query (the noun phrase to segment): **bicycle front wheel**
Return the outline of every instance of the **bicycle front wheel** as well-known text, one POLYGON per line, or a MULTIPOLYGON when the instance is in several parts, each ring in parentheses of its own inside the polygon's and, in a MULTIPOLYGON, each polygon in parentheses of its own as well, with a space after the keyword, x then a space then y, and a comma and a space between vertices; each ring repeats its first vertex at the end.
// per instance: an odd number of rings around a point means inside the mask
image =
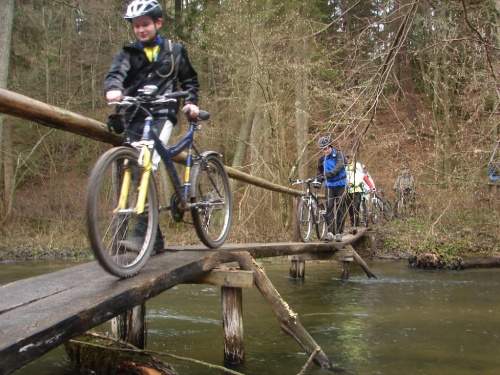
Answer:
POLYGON ((308 200, 301 199, 298 207, 297 216, 297 226, 299 238, 302 242, 307 242, 309 241, 312 229, 312 208, 308 200))
POLYGON ((371 204, 372 208, 370 213, 370 217, 373 224, 375 224, 378 222, 380 215, 380 208, 378 202, 374 203, 371 204))
POLYGON ((326 233, 327 229, 326 214, 326 210, 323 203, 319 203, 321 204, 318 204, 317 209, 315 212, 316 218, 315 223, 315 227, 318 240, 322 240, 326 233))
POLYGON ((389 201, 383 201, 382 212, 384 217, 387 221, 391 221, 393 218, 394 213, 393 212, 391 204, 389 201))
POLYGON ((232 198, 230 190, 229 178, 222 162, 218 156, 214 154, 210 154, 201 158, 199 162, 198 168, 194 169, 195 176, 194 180, 194 193, 191 198, 191 201, 194 205, 191 211, 196 232, 203 244, 212 249, 218 248, 225 242, 230 230, 232 214, 232 198))
POLYGON ((402 202, 401 198, 397 198, 394 202, 393 207, 393 217, 398 218, 402 215, 402 202))
POLYGON ((145 212, 138 214, 134 212, 139 191, 137 187, 140 180, 141 168, 137 166, 138 152, 134 149, 122 146, 114 148, 108 151, 99 158, 91 173, 86 194, 86 220, 89 239, 93 251, 97 259, 103 268, 112 274, 122 278, 130 277, 138 273, 147 261, 153 247, 157 229, 158 215, 158 207, 156 191, 153 176, 150 176, 146 198, 145 212), (125 246, 125 241, 130 242, 135 239, 136 247, 125 246), (122 195, 123 206, 118 206, 121 191, 129 191, 122 195), (131 178, 123 179, 127 173, 131 178), (124 186, 125 181, 129 181, 128 186, 124 186))

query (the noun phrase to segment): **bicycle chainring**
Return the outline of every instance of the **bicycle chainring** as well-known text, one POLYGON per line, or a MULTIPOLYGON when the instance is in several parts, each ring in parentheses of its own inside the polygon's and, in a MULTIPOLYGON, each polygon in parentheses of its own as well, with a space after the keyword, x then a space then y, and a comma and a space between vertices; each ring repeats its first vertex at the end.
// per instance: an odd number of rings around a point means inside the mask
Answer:
POLYGON ((180 207, 180 202, 176 194, 174 193, 171 198, 170 203, 170 212, 173 220, 177 222, 181 222, 183 220, 184 212, 180 207))

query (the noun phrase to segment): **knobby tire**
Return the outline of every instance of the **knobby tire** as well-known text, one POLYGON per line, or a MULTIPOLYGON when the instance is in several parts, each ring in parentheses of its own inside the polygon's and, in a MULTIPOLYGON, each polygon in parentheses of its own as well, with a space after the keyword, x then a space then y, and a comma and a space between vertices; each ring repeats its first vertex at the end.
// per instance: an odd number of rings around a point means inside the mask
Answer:
POLYGON ((146 212, 141 215, 134 214, 133 209, 136 204, 138 192, 137 184, 132 181, 124 210, 116 212, 124 170, 124 163, 128 162, 134 168, 133 181, 140 181, 140 169, 137 165, 138 151, 129 147, 121 146, 109 150, 99 158, 92 171, 89 181, 86 194, 86 220, 89 239, 93 251, 98 261, 105 270, 112 274, 122 278, 134 276, 145 264, 149 258, 157 231, 158 215, 158 204, 155 184, 152 173, 149 181, 146 199, 146 212), (133 229, 141 227, 144 238, 141 250, 137 253, 121 246, 121 241, 129 239, 132 234, 133 229))
POLYGON ((312 208, 307 200, 301 199, 298 207, 297 216, 297 226, 299 238, 302 242, 307 242, 309 241, 312 229, 312 208))
POLYGON ((321 241, 326 234, 327 230, 326 214, 326 210, 325 207, 323 203, 321 203, 317 205, 317 208, 315 212, 315 219, 316 217, 315 223, 315 227, 317 238, 321 241))
POLYGON ((217 155, 209 155, 204 157, 199 161, 200 165, 193 173, 199 174, 191 180, 195 182, 195 192, 191 199, 191 203, 195 204, 191 211, 196 232, 199 238, 205 246, 212 249, 219 248, 226 240, 230 230, 232 215, 232 196, 230 190, 229 178, 222 162, 217 155))

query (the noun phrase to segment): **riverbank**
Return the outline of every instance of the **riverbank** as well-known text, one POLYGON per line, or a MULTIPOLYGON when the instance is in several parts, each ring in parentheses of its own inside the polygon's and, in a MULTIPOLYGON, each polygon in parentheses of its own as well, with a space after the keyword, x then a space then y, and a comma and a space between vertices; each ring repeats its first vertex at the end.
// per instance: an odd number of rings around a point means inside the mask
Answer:
MULTIPOLYGON (((487 257, 498 256, 500 252, 498 237, 498 233, 490 233, 483 230, 479 233, 472 230, 471 223, 464 221, 457 221, 449 225, 436 227, 436 222, 423 214, 416 217, 410 217, 388 221, 382 220, 375 225, 370 226, 370 237, 365 237, 364 241, 358 243, 355 247, 359 254, 366 258, 382 260, 396 260, 407 261, 421 254, 434 254, 449 264, 457 263, 451 260, 458 258, 487 257)), ((74 237, 56 245, 53 240, 53 235, 45 236, 38 234, 35 240, 26 241, 26 235, 20 233, 16 236, 4 237, 0 242, 0 261, 9 260, 23 261, 28 260, 73 259, 80 260, 93 259, 93 254, 84 236, 79 242, 74 237)), ((173 241, 197 243, 192 237, 191 227, 178 230, 179 238, 169 238, 173 241)), ((240 230, 237 237, 243 242, 255 242, 252 235, 248 233, 244 237, 240 230)), ((289 240, 281 233, 275 238, 265 238, 269 242, 285 242, 289 240)), ((234 232, 239 231, 235 228, 234 232)))

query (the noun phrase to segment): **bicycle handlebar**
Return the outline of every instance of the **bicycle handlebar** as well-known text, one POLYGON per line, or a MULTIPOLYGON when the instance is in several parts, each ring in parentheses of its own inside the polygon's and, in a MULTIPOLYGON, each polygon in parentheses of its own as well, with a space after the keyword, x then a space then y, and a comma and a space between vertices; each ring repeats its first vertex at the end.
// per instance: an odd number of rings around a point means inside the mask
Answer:
POLYGON ((298 179, 296 180, 292 180, 292 186, 300 184, 307 183, 307 184, 312 182, 314 185, 314 183, 319 184, 319 188, 320 187, 322 183, 320 183, 316 178, 312 178, 312 177, 305 180, 298 179))
MULTIPOLYGON (((137 96, 124 96, 121 101, 117 102, 111 102, 107 105, 127 106, 139 103, 140 104, 144 103, 153 104, 159 104, 171 102, 177 102, 179 99, 188 97, 190 93, 187 91, 180 91, 169 93, 155 97, 153 95, 155 91, 137 90, 141 93, 137 96)), ((210 118, 210 114, 206 111, 200 110, 198 116, 199 119, 205 121, 210 118)), ((185 110, 181 112, 189 116, 189 110, 185 110)))

